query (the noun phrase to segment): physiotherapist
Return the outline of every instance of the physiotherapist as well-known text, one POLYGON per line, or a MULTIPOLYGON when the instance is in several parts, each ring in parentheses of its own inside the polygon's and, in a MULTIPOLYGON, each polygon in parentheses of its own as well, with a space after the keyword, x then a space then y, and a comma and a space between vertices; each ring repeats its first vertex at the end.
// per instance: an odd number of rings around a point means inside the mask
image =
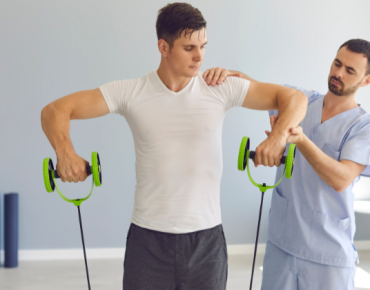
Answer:
MULTIPOLYGON (((274 189, 273 193, 269 218, 268 239, 264 260, 262 290, 345 290, 354 289, 355 264, 359 258, 353 243, 356 228, 354 210, 354 197, 352 189, 361 176, 370 176, 370 116, 355 100, 356 92, 370 83, 370 42, 360 39, 353 39, 344 43, 339 49, 330 69, 328 80, 329 91, 324 95, 317 92, 294 87, 305 93, 309 102, 306 116, 297 128, 291 128, 291 135, 287 138, 287 143, 294 143, 298 146, 293 179, 285 179, 274 189)), ((218 68, 205 71, 203 77, 209 84, 221 83, 227 75, 238 73, 240 77, 257 82, 244 74, 218 68)), ((278 111, 269 111, 271 125, 273 128, 278 116, 278 111)), ((276 175, 277 182, 282 174, 283 167, 278 167, 276 175)))

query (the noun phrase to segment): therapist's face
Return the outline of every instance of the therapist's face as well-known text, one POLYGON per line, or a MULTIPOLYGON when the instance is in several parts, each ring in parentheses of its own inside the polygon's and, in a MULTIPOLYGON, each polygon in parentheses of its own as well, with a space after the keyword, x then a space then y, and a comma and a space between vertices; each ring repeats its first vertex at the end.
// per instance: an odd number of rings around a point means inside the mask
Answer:
POLYGON ((338 96, 348 96, 353 94, 362 86, 367 85, 370 78, 369 76, 365 76, 367 69, 368 61, 366 56, 362 54, 353 52, 347 49, 347 47, 342 47, 338 52, 336 57, 331 66, 330 73, 328 80, 329 91, 338 96))

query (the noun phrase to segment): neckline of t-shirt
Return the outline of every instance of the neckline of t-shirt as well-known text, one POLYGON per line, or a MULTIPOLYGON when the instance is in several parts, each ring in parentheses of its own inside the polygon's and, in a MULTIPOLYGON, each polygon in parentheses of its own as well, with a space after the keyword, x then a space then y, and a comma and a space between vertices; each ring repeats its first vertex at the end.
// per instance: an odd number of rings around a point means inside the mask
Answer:
POLYGON ((158 75, 157 70, 153 70, 153 72, 161 86, 168 92, 174 95, 178 95, 184 92, 191 84, 194 80, 195 77, 193 77, 183 89, 178 92, 174 92, 169 89, 168 88, 163 82, 158 75))

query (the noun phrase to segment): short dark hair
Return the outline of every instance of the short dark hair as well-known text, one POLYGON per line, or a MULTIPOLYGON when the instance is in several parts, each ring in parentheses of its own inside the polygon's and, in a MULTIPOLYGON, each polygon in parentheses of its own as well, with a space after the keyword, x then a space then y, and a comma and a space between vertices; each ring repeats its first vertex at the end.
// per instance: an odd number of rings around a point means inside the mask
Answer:
POLYGON ((367 58, 368 62, 367 70, 365 74, 365 75, 369 75, 370 73, 370 42, 367 41, 362 39, 352 39, 345 42, 345 43, 341 45, 340 50, 342 47, 346 47, 349 50, 353 52, 360 53, 364 54, 367 58))
POLYGON ((167 5, 159 10, 157 19, 156 24, 156 28, 158 40, 163 38, 172 48, 174 41, 180 37, 182 32, 185 31, 185 35, 190 34, 190 38, 194 31, 199 31, 203 28, 206 28, 206 22, 201 13, 198 9, 187 3, 173 3, 167 5))

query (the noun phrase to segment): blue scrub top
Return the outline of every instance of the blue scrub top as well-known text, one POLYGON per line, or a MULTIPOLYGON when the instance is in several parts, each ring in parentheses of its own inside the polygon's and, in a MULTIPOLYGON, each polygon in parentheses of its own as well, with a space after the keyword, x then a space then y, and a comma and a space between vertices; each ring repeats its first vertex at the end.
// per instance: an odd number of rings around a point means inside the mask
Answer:
MULTIPOLYGON (((353 245, 353 239, 356 229, 354 211, 354 196, 352 191, 353 187, 360 177, 356 178, 353 183, 342 192, 338 193, 318 176, 297 148, 294 171, 292 179, 284 179, 273 191, 269 221, 268 239, 283 250, 297 257, 319 263, 333 266, 352 267, 358 258, 357 252, 353 245)), ((370 116, 363 108, 359 107, 346 111, 328 120, 321 124, 324 96, 315 91, 309 91, 295 87, 291 87, 303 91, 309 99, 307 113, 300 125, 307 137, 311 140, 326 154, 338 161, 345 159, 364 165, 370 165, 370 116)), ((277 169, 276 182, 280 179, 284 169, 282 165, 277 169)), ((361 175, 370 177, 370 166, 367 166, 361 175)), ((277 111, 269 111, 269 115, 277 115, 277 111)))

